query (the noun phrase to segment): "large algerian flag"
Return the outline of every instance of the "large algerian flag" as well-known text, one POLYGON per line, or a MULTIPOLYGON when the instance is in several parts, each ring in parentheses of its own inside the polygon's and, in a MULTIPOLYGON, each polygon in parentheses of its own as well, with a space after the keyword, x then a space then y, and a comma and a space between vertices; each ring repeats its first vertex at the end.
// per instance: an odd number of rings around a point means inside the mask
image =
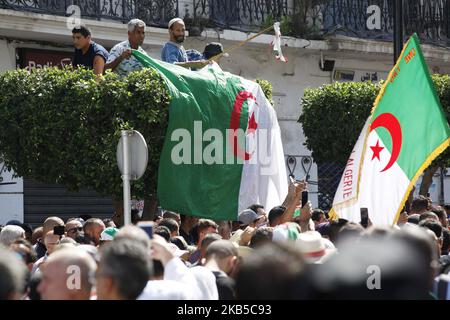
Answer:
POLYGON ((287 193, 287 178, 280 132, 275 112, 258 84, 223 71, 215 63, 195 72, 181 67, 153 59, 137 51, 133 51, 133 55, 146 67, 154 68, 162 75, 172 96, 172 101, 169 108, 169 123, 161 156, 158 175, 158 198, 162 208, 184 214, 220 220, 236 220, 238 212, 255 203, 263 204, 268 210, 282 203, 287 193))
POLYGON ((360 222, 360 208, 367 208, 370 219, 374 225, 394 225, 415 182, 420 175, 438 155, 450 145, 450 130, 421 51, 417 35, 413 35, 407 43, 378 96, 371 114, 364 127, 348 161, 334 199, 331 215, 355 222, 360 222))

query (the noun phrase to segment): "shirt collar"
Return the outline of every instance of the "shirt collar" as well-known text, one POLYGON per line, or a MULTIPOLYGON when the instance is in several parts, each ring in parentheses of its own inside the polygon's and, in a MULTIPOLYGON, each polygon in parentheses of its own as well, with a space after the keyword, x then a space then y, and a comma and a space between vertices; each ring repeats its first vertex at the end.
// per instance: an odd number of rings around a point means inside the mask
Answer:
POLYGON ((169 41, 169 43, 179 48, 183 48, 184 47, 180 44, 172 41, 169 41))

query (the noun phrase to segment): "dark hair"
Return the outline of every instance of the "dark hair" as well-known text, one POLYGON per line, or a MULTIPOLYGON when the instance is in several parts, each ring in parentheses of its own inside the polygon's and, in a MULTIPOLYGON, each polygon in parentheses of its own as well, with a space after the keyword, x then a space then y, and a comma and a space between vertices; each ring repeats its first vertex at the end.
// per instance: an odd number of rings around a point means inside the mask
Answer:
POLYGON ((80 244, 95 245, 95 244, 91 238, 89 236, 85 235, 79 235, 74 239, 76 243, 80 244))
POLYGON ((134 226, 135 225, 141 220, 141 217, 139 215, 139 210, 135 209, 131 209, 131 222, 134 226))
MULTIPOLYGON (((254 204, 248 207, 248 209, 250 209, 254 211, 256 213, 258 213, 258 209, 264 209, 264 206, 263 206, 259 204, 254 204)), ((208 59, 207 57, 206 59, 208 59)))
POLYGON ((39 272, 35 272, 31 277, 28 284, 29 289, 28 298, 31 300, 41 300, 41 298, 40 294, 37 290, 37 288, 41 281, 41 276, 43 275, 39 272))
POLYGON ((184 239, 180 236, 176 236, 178 237, 172 237, 170 238, 170 242, 174 244, 181 250, 188 250, 188 248, 187 244, 184 239))
POLYGON ((441 254, 443 255, 447 255, 449 253, 450 241, 450 230, 443 228, 442 231, 442 236, 443 238, 441 254))
POLYGON ((115 226, 115 224, 113 220, 109 218, 106 218, 102 220, 105 225, 105 227, 108 227, 108 224, 112 222, 115 226))
POLYGON ((237 275, 236 282, 236 293, 238 299, 249 299, 253 300, 274 299, 294 299, 299 297, 296 294, 298 287, 298 280, 303 272, 304 268, 303 258, 300 252, 299 252, 289 245, 281 243, 274 242, 265 245, 259 248, 249 255, 243 262, 237 275))
POLYGON ((313 270, 311 277, 315 293, 309 299, 423 299, 427 297, 429 289, 431 269, 431 242, 426 239, 427 235, 418 230, 421 235, 420 239, 414 240, 402 231, 394 233, 390 236, 382 238, 362 238, 358 241, 347 242, 341 248, 338 254, 334 255, 322 265, 313 270), (379 290, 369 286, 368 273, 381 271, 381 279, 379 290), (419 248, 415 248, 416 243, 422 242, 423 251, 419 248), (375 267, 374 270, 368 269, 375 267))
POLYGON ((325 212, 323 210, 319 209, 314 209, 311 214, 311 219, 314 221, 318 221, 316 222, 320 221, 322 214, 325 218, 325 212))
POLYGON ((32 233, 33 231, 32 226, 31 228, 30 224, 24 223, 20 225, 23 229, 24 229, 25 233, 32 233))
POLYGON ((197 222, 192 228, 189 233, 190 238, 191 236, 192 242, 196 245, 197 245, 199 238, 199 226, 197 222))
POLYGON ((272 229, 267 227, 262 227, 257 229, 251 238, 250 242, 249 247, 255 249, 262 246, 263 245, 271 242, 272 241, 273 233, 272 229))
POLYGON ((102 249, 101 262, 102 268, 102 272, 106 275, 110 276, 114 281, 118 292, 123 298, 132 300, 136 299, 146 286, 149 279, 153 272, 153 265, 147 251, 146 247, 140 243, 133 240, 132 239, 116 239, 105 245, 102 249))
POLYGON ((19 238, 15 240, 10 244, 24 245, 28 250, 28 251, 24 256, 25 263, 28 264, 36 262, 37 258, 37 254, 31 243, 25 239, 21 238, 19 238))
POLYGON ((431 219, 426 219, 419 222, 419 226, 422 227, 426 228, 432 231, 433 231, 437 238, 441 238, 442 234, 442 225, 438 221, 431 219))
POLYGON ((336 220, 332 220, 330 223, 329 230, 329 239, 335 244, 337 241, 341 230, 348 222, 348 220, 340 218, 341 219, 336 220))
POLYGON ((154 231, 154 234, 156 234, 162 237, 163 237, 168 243, 170 239, 170 230, 165 226, 157 226, 154 231))
POLYGON ((349 239, 357 239, 361 237, 365 230, 360 224, 352 222, 348 222, 341 228, 338 234, 337 242, 337 246, 342 240, 349 239))
POLYGON ((205 236, 200 245, 200 246, 203 250, 207 248, 211 243, 218 240, 222 240, 222 237, 218 234, 214 233, 210 233, 205 236))
POLYGON ((156 277, 162 277, 164 274, 164 267, 161 261, 153 259, 153 276, 156 277))
POLYGON ((213 220, 209 219, 200 219, 198 222, 198 232, 200 232, 211 227, 218 228, 218 226, 213 220))
POLYGON ((418 225, 420 219, 420 215, 418 214, 412 214, 408 216, 408 223, 412 223, 413 224, 418 225))
POLYGON ((443 207, 439 206, 432 206, 430 211, 434 213, 438 216, 439 220, 443 220, 447 219, 447 215, 445 209, 443 207))
POLYGON ((80 26, 76 26, 72 29, 72 33, 79 33, 84 37, 86 37, 91 36, 91 32, 89 28, 88 28, 84 25, 78 25, 80 26))
POLYGON ((413 199, 411 206, 411 210, 415 212, 419 212, 425 210, 427 210, 429 207, 429 199, 424 196, 421 195, 413 199))
POLYGON ((83 215, 79 215, 78 218, 80 218, 84 220, 86 222, 87 220, 92 219, 92 216, 87 214, 81 214, 83 215))
POLYGON ((421 214, 420 213, 419 222, 427 219, 434 219, 439 217, 434 213, 432 212, 425 212, 421 214))
POLYGON ((158 226, 164 226, 168 228, 170 232, 170 233, 178 231, 179 229, 178 223, 173 219, 171 218, 163 218, 158 224, 158 226))
POLYGON ((272 208, 269 213, 268 216, 269 224, 271 225, 274 221, 276 219, 282 216, 284 213, 286 209, 284 206, 277 206, 273 208, 272 208))

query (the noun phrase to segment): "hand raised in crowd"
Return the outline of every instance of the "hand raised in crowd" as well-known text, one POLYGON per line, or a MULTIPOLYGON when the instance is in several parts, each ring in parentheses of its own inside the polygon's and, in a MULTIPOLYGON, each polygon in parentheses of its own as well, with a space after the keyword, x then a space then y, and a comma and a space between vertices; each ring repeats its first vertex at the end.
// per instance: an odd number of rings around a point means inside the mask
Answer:
POLYGON ((302 192, 307 189, 307 181, 306 183, 303 179, 302 181, 294 181, 295 193, 295 199, 297 200, 301 200, 302 196, 302 192))
POLYGON ((312 204, 309 200, 301 209, 301 213, 299 217, 299 221, 302 222, 309 222, 310 218, 311 219, 312 208, 312 204))
POLYGON ((165 240, 165 239, 158 235, 154 235, 151 246, 152 250, 152 258, 156 260, 160 260, 164 266, 165 265, 174 257, 174 256, 170 249, 169 245, 168 244, 165 240))
POLYGON ((256 230, 257 229, 249 226, 248 225, 241 235, 239 243, 239 245, 244 246, 248 245, 248 244, 250 241, 256 230))
POLYGON ((300 226, 302 232, 310 231, 310 227, 309 225, 312 214, 312 204, 309 200, 300 210, 300 215, 294 219, 300 226))

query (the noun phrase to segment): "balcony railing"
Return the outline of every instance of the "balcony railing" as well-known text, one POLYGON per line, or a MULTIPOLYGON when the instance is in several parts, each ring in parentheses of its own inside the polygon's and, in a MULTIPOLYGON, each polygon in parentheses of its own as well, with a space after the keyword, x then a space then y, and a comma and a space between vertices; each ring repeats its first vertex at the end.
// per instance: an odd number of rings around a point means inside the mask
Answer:
MULTIPOLYGON (((208 19, 213 26, 247 31, 255 31, 259 29, 270 20, 280 20, 285 35, 307 38, 322 38, 328 35, 341 34, 349 36, 370 39, 392 40, 394 24, 393 17, 394 0, 193 0, 192 12, 191 16, 194 21, 200 19, 208 19)), ((450 0, 404 0, 404 33, 407 37, 416 31, 423 42, 447 45, 450 43, 450 0)))
MULTIPOLYGON (((321 10, 316 10, 315 21, 321 28, 323 34, 330 33, 338 33, 356 37, 374 39, 393 40, 394 21, 393 16, 394 0, 330 0, 328 1, 316 1, 321 10)), ((415 32, 418 34, 422 41, 436 43, 449 44, 450 32, 450 0, 404 0, 403 8, 404 20, 404 35, 408 36, 415 32)))
MULTIPOLYGON (((274 21, 281 21, 282 34, 310 39, 321 39, 329 35, 340 34, 367 39, 393 40, 393 0, 71 0, 0 0, 0 8, 68 16, 67 9, 70 5, 78 5, 81 10, 81 16, 85 18, 117 20, 124 23, 136 17, 145 21, 148 25, 166 27, 169 20, 177 16, 184 17, 189 24, 188 26, 224 28, 233 29, 247 32, 260 30, 264 26, 268 26, 274 21)), ((450 42, 450 0, 404 0, 404 33, 406 37, 416 32, 423 41, 448 46, 450 42)))
POLYGON ((166 27, 168 21, 174 17, 178 16, 178 0, 84 0, 0 0, 0 8, 7 9, 65 16, 70 16, 73 12, 67 10, 71 5, 75 5, 79 7, 81 12, 81 17, 102 20, 116 20, 125 23, 134 18, 139 18, 145 21, 148 25, 166 27))

